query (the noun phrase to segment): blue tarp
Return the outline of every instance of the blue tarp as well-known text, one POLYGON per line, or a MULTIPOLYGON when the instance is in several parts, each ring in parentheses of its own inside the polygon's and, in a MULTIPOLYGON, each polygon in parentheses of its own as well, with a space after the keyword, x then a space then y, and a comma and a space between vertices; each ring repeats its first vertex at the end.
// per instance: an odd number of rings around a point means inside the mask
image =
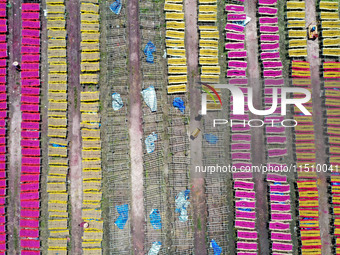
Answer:
POLYGON ((157 255, 159 253, 161 246, 161 242, 153 242, 152 246, 149 251, 148 254, 149 255, 157 255))
POLYGON ((281 195, 285 195, 285 193, 274 192, 270 192, 270 194, 281 195))
POLYGON ((117 206, 115 207, 117 211, 119 214, 119 216, 115 222, 115 223, 119 229, 123 229, 128 219, 129 208, 127 203, 123 205, 117 206))
POLYGON ((153 209, 150 214, 149 216, 150 218, 150 222, 154 229, 161 229, 162 227, 161 218, 160 213, 158 209, 153 209))
POLYGON ((157 51, 156 50, 156 48, 154 44, 150 41, 149 41, 145 47, 144 52, 144 53, 146 56, 146 62, 150 63, 154 63, 154 59, 153 52, 157 51))
POLYGON ((55 147, 66 147, 66 146, 58 144, 52 143, 52 146, 55 147))
POLYGON ((124 104, 123 103, 122 99, 119 93, 113 93, 112 96, 112 108, 116 111, 122 108, 124 104))
POLYGON ((120 13, 122 6, 122 4, 120 0, 117 0, 113 2, 110 6, 110 10, 116 14, 118 15, 120 13))
POLYGON ((239 25, 246 26, 251 20, 251 18, 247 16, 245 20, 241 21, 233 21, 231 22, 239 25))
POLYGON ((177 97, 175 98, 174 98, 173 102, 173 106, 177 108, 183 113, 184 113, 185 109, 185 107, 184 102, 181 98, 177 97))
POLYGON ((147 148, 147 153, 152 153, 155 149, 155 143, 153 142, 157 141, 157 137, 158 137, 156 133, 154 132, 148 136, 145 140, 146 150, 147 148))
POLYGON ((253 210, 249 208, 235 208, 241 211, 249 211, 249 212, 253 210))
POLYGON ((148 88, 143 90, 141 93, 145 102, 147 105, 151 110, 153 112, 157 111, 157 99, 155 90, 154 86, 149 86, 148 88))
POLYGON ((208 143, 212 144, 216 144, 218 141, 218 137, 212 134, 204 134, 204 137, 208 143))
POLYGON ((212 239, 210 243, 210 247, 213 248, 214 255, 220 255, 222 252, 222 248, 218 245, 214 239, 212 239))
POLYGON ((175 211, 178 213, 180 213, 179 219, 181 222, 185 222, 188 220, 187 209, 190 203, 188 200, 189 198, 190 190, 186 190, 181 192, 176 196, 175 201, 176 207, 175 211))

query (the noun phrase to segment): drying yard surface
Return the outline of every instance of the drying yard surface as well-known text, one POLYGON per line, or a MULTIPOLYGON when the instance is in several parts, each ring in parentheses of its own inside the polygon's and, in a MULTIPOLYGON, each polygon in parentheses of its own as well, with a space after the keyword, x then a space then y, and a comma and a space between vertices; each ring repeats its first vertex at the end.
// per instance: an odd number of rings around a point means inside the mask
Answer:
POLYGON ((265 255, 323 255, 340 254, 340 162, 340 24, 338 0, 142 0, 79 0, 0 0, 0 254, 45 255, 156 254, 200 255, 210 254, 265 255), (303 113, 301 108, 289 104, 283 114, 283 94, 288 89, 288 99, 301 100, 310 93, 311 97, 302 103, 311 116, 303 113), (271 108, 272 112, 261 115, 253 111, 271 108), (245 104, 236 95, 234 90, 242 91, 245 104), (233 85, 235 90, 221 88, 221 84, 233 85), (244 112, 233 112, 244 105, 244 112), (222 125, 215 125, 217 118, 222 125))

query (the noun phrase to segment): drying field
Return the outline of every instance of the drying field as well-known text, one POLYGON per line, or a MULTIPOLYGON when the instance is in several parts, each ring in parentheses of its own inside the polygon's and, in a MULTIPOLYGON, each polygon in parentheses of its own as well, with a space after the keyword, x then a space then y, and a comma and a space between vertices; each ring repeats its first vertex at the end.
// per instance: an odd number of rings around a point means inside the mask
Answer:
POLYGON ((0 0, 0 254, 44 255, 155 254, 201 255, 208 254, 267 255, 323 255, 340 254, 340 164, 340 24, 338 0, 119 0, 43 0, 0 0), (289 105, 284 116, 281 112, 284 88, 300 90, 287 96, 291 99, 300 100, 304 97, 301 90, 310 92, 312 97, 302 104, 312 115, 303 115, 300 108, 289 105), (233 114, 242 104, 232 92, 217 85, 227 83, 241 90, 246 100, 243 114, 233 114), (229 166, 233 171, 217 173, 194 171, 208 167, 229 166), (275 104, 270 114, 256 116, 253 109, 270 109, 275 104), (214 119, 227 119, 235 123, 214 126, 214 119), (317 32, 314 38, 308 39, 308 27, 317 32), (206 104, 207 114, 202 111, 202 103, 206 104), (283 125, 292 122, 298 125, 289 127, 283 125))

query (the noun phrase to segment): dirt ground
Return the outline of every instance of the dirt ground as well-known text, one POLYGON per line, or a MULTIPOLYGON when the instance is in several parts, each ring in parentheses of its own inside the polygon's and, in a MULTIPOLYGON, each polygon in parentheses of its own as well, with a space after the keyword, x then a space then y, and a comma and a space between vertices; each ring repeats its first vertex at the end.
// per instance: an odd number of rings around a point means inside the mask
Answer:
MULTIPOLYGON (((131 174, 132 188, 131 219, 134 254, 145 254, 144 247, 144 234, 145 214, 143 196, 143 151, 142 144, 143 140, 141 99, 140 94, 141 88, 140 61, 140 39, 138 13, 138 0, 128 1, 129 37, 130 99, 129 125, 131 160, 131 174)), ((82 231, 78 226, 81 221, 82 197, 81 141, 80 124, 80 98, 79 94, 82 89, 79 83, 80 39, 79 26, 80 22, 79 3, 74 1, 67 1, 68 17, 67 25, 68 33, 69 86, 69 112, 70 170, 69 179, 71 183, 72 224, 71 231, 71 254, 81 254, 81 243, 82 231)), ((20 204, 19 196, 21 151, 20 146, 21 117, 20 104, 20 76, 13 68, 9 68, 8 88, 10 106, 8 150, 9 154, 9 197, 8 216, 9 254, 19 254, 19 245, 15 236, 19 230, 20 204)), ((190 114, 190 132, 202 124, 194 119, 200 107, 200 91, 195 88, 198 77, 198 38, 196 22, 197 18, 197 2, 193 0, 186 0, 185 4, 186 26, 186 42, 188 69, 190 114)), ((320 65, 318 41, 308 41, 308 60, 311 64, 313 88, 313 106, 317 153, 317 163, 324 163, 326 159, 321 108, 319 67, 320 65)), ((247 26, 246 40, 248 53, 248 74, 255 94, 254 102, 260 102, 261 84, 259 80, 261 68, 258 61, 258 49, 256 25, 256 0, 250 0, 245 4, 247 15, 253 19, 247 26)), ((199 216, 202 226, 206 225, 206 213, 204 176, 192 176, 191 183, 193 187, 192 198, 195 227, 195 254, 207 254, 205 227, 198 231, 196 222, 199 216)), ((259 254, 269 254, 268 232, 266 226, 268 218, 266 194, 267 188, 263 180, 263 174, 254 174, 256 186, 257 210, 257 226, 259 234, 259 254)), ((330 254, 329 217, 326 175, 320 175, 318 180, 320 209, 320 225, 323 248, 322 254, 330 254)), ((13 38, 13 42, 9 49, 10 55, 9 63, 20 59, 20 26, 15 25, 21 23, 19 6, 21 1, 13 0, 12 5, 13 15, 9 15, 9 36, 13 38)), ((253 164, 257 165, 265 162, 264 156, 263 129, 252 129, 252 150, 253 164)), ((202 165, 202 142, 201 137, 194 140, 190 140, 191 166, 202 165)), ((306 25, 315 20, 315 0, 306 1, 306 25)), ((262 108, 260 104, 254 108, 262 108)))
POLYGON ((21 121, 20 98, 21 100, 20 91, 20 74, 12 66, 13 61, 18 61, 20 64, 21 58, 20 52, 21 30, 21 17, 20 6, 21 2, 18 0, 13 0, 11 9, 8 10, 9 15, 8 16, 9 38, 12 43, 9 43, 8 83, 9 117, 7 124, 9 129, 9 134, 7 143, 8 147, 9 160, 8 165, 9 169, 8 178, 9 178, 8 185, 8 192, 9 196, 8 203, 7 231, 8 237, 8 254, 19 254, 20 250, 19 246, 20 238, 18 237, 19 233, 20 203, 19 191, 20 187, 21 159, 21 147, 20 143, 21 137, 21 121))
POLYGON ((82 229, 78 226, 82 221, 82 172, 81 155, 82 155, 80 123, 81 118, 80 109, 80 95, 81 87, 79 82, 80 68, 80 35, 80 5, 78 1, 69 1, 65 4, 69 14, 67 20, 68 46, 67 50, 68 62, 68 112, 68 123, 69 129, 68 129, 70 149, 69 152, 69 169, 70 191, 70 197, 72 217, 71 220, 72 224, 71 229, 71 254, 81 254, 82 250, 82 229))
MULTIPOLYGON (((320 68, 321 62, 319 56, 319 40, 312 41, 308 40, 307 48, 308 54, 307 59, 311 66, 312 93, 313 109, 313 118, 315 135, 316 157, 316 164, 325 164, 327 159, 325 141, 323 133, 324 127, 324 123, 322 111, 323 110, 322 103, 323 99, 320 95, 321 82, 320 77, 320 68)), ((331 254, 330 221, 329 208, 328 199, 329 195, 327 191, 328 186, 327 181, 327 173, 319 173, 317 182, 319 194, 319 219, 320 231, 322 246, 322 254, 326 255, 331 254)), ((316 21, 317 16, 316 9, 316 0, 306 1, 306 26, 316 21)))
POLYGON ((131 167, 131 180, 132 186, 131 195, 132 199, 131 208, 131 232, 134 251, 135 255, 144 255, 144 246, 145 232, 144 234, 145 217, 143 191, 143 155, 142 138, 143 140, 141 96, 140 53, 140 44, 139 9, 138 0, 130 0, 128 3, 128 21, 129 41, 129 60, 130 100, 129 117, 128 115, 130 143, 131 167))
MULTIPOLYGON (((195 120, 201 107, 201 95, 200 90, 197 89, 198 73, 198 42, 197 19, 197 1, 193 0, 186 0, 184 7, 186 26, 185 40, 188 71, 188 78, 189 94, 190 120, 189 131, 190 133, 197 128, 202 129, 200 120, 195 120)), ((195 231, 194 236, 194 244, 195 254, 202 255, 207 254, 205 231, 205 227, 199 229, 197 224, 200 220, 202 226, 206 226, 207 209, 206 204, 205 185, 204 174, 200 175, 196 173, 194 175, 194 170, 195 166, 202 166, 202 135, 193 140, 190 138, 190 157, 191 161, 190 166, 191 176, 193 212, 194 226, 195 231)))
MULTIPOLYGON (((251 20, 246 27, 246 43, 248 58, 248 78, 249 84, 253 89, 253 97, 254 107, 257 109, 262 109, 261 87, 260 74, 261 67, 259 66, 258 55, 257 26, 256 22, 257 18, 256 16, 257 12, 257 0, 250 0, 245 3, 245 12, 251 19, 251 20)), ((257 221, 256 221, 258 233, 262 233, 259 236, 259 254, 269 254, 269 237, 267 227, 268 217, 267 191, 267 187, 264 182, 264 175, 261 173, 257 173, 253 172, 254 177, 256 197, 256 213, 257 221)), ((265 163, 264 132, 263 128, 251 128, 251 138, 252 136, 251 144, 252 164, 256 166, 265 163)), ((261 117, 250 114, 252 119, 261 119, 261 117)))

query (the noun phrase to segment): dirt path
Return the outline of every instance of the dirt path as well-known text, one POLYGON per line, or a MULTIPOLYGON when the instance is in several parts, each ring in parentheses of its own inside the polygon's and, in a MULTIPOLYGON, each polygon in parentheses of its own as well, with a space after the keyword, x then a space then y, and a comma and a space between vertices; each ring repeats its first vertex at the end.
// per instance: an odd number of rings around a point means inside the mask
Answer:
MULTIPOLYGON (((288 50, 285 44, 288 37, 286 34, 286 24, 285 17, 286 13, 285 11, 286 5, 286 1, 277 1, 278 15, 278 21, 280 40, 280 47, 279 52, 281 61, 283 65, 283 77, 285 81, 285 87, 290 86, 290 81, 289 79, 291 70, 290 67, 291 60, 288 56, 288 50)), ((286 134, 287 140, 286 147, 288 152, 283 162, 288 165, 295 161, 295 143, 293 139, 295 135, 295 129, 286 129, 286 134)), ((294 185, 296 181, 296 173, 293 171, 286 173, 289 185, 290 184, 291 189, 290 195, 291 197, 291 201, 295 201, 291 205, 292 212, 295 212, 297 208, 295 202, 297 200, 296 195, 297 190, 296 190, 294 185)), ((299 245, 298 242, 298 234, 295 229, 296 227, 297 217, 296 213, 292 213, 292 223, 290 226, 290 231, 292 235, 293 254, 297 254, 299 245)), ((286 119, 290 119, 294 118, 292 111, 287 111, 286 119)))
MULTIPOLYGON (((257 0, 250 0, 245 3, 245 10, 247 14, 251 19, 251 20, 246 27, 246 41, 248 57, 248 78, 249 84, 253 89, 253 100, 255 109, 262 109, 262 100, 261 96, 262 92, 260 77, 260 68, 258 60, 258 49, 256 16, 257 12, 257 0)), ((256 218, 257 230, 259 234, 259 254, 266 255, 264 254, 269 254, 269 240, 268 231, 266 226, 268 221, 268 206, 266 197, 267 193, 267 187, 264 182, 264 175, 261 173, 254 173, 254 177, 256 197, 256 218)), ((265 163, 264 132, 263 128, 251 128, 251 133, 252 141, 251 139, 252 165, 258 166, 265 163)), ((250 119, 261 119, 261 117, 251 114, 250 119)))
POLYGON ((80 27, 80 5, 79 1, 69 1, 65 4, 69 14, 67 21, 68 45, 67 49, 68 65, 68 100, 69 104, 68 127, 69 140, 70 147, 69 154, 70 164, 69 169, 70 191, 70 199, 72 211, 71 224, 71 254, 81 254, 82 250, 82 231, 79 225, 82 221, 82 186, 81 141, 80 122, 81 118, 80 109, 80 94, 81 88, 79 80, 80 70, 80 27))
MULTIPOLYGON (((196 119, 198 112, 201 108, 201 93, 196 87, 196 83, 199 77, 198 74, 198 42, 197 19, 197 0, 186 0, 184 6, 186 25, 185 42, 188 71, 188 83, 190 95, 189 97, 190 117, 189 131, 190 133, 199 127, 202 131, 201 121, 196 119)), ((204 175, 193 174, 195 166, 202 166, 202 136, 200 136, 194 140, 190 140, 190 155, 191 161, 190 165, 191 175, 191 183, 193 187, 192 198, 194 211, 194 226, 195 230, 194 237, 194 244, 195 254, 202 255, 207 253, 205 236, 207 211, 206 202, 204 175), (198 225, 204 226, 198 229, 198 225)))
POLYGON ((13 0, 11 9, 8 9, 8 24, 9 30, 8 41, 9 51, 8 74, 8 91, 7 89, 9 104, 9 119, 7 123, 9 130, 7 145, 9 155, 8 160, 8 194, 9 196, 8 201, 7 216, 8 252, 10 254, 19 254, 20 250, 19 245, 19 229, 20 207, 20 192, 21 154, 21 147, 20 143, 21 139, 21 121, 22 119, 20 107, 20 90, 20 74, 12 67, 12 63, 15 61, 21 62, 20 48, 21 32, 21 0, 13 0))
MULTIPOLYGON (((40 98, 41 104, 40 108, 41 118, 41 143, 40 141, 41 150, 42 166, 40 180, 40 190, 41 212, 48 212, 48 196, 47 189, 48 161, 48 138, 47 134, 48 126, 48 75, 47 40, 47 19, 41 14, 41 54, 40 69, 41 91, 40 98)), ((47 250, 48 237, 49 233, 48 228, 48 213, 41 213, 40 218, 41 223, 40 226, 40 234, 41 246, 42 250, 47 250)), ((46 2, 41 2, 41 9, 46 9, 46 2)))
MULTIPOLYGON (((313 109, 313 118, 315 135, 316 157, 316 164, 325 164, 327 159, 326 151, 325 138, 323 134, 324 126, 322 110, 322 99, 320 96, 320 89, 321 85, 319 68, 321 63, 319 56, 319 40, 314 41, 308 40, 307 47, 308 55, 307 59, 311 66, 312 93, 313 109)), ((319 219, 322 248, 322 254, 326 255, 331 254, 331 238, 329 234, 330 228, 330 220, 327 187, 326 173, 319 173, 318 176, 319 204, 319 219)), ((317 16, 316 9, 316 0, 306 1, 306 26, 316 21, 317 16)))
POLYGON ((130 104, 128 120, 129 122, 130 149, 131 161, 131 180, 132 186, 131 195, 132 199, 131 206, 131 233, 133 242, 134 252, 135 255, 144 255, 144 241, 145 237, 144 228, 145 221, 143 197, 143 151, 142 144, 143 140, 142 117, 141 86, 140 63, 140 39, 139 16, 139 9, 138 0, 128 0, 128 20, 129 42, 129 69, 130 91, 129 98, 130 104))

